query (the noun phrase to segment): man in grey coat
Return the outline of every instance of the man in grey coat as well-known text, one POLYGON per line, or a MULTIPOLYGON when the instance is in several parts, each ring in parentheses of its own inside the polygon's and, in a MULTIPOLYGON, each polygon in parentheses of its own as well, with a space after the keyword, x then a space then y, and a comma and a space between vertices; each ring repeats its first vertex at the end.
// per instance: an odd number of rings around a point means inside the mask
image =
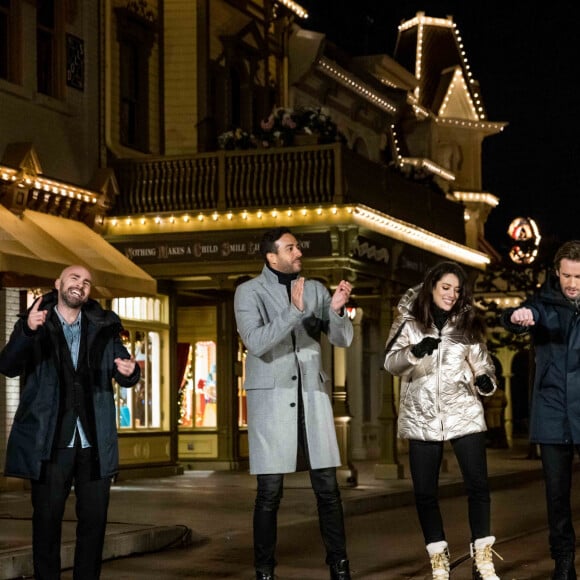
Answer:
POLYGON ((265 233, 259 248, 266 263, 260 275, 240 285, 236 290, 234 307, 238 331, 247 349, 245 387, 247 394, 250 472, 257 475, 257 493, 254 510, 254 560, 257 580, 273 580, 276 563, 277 514, 283 491, 284 473, 308 470, 317 501, 320 529, 326 550, 331 580, 350 580, 341 497, 336 476, 336 467, 341 465, 332 409, 332 383, 322 368, 320 341, 321 333, 325 332, 331 344, 341 347, 350 346, 353 334, 352 325, 344 310, 352 289, 347 281, 341 281, 332 296, 320 282, 302 278, 301 246, 288 228, 276 228, 265 233))

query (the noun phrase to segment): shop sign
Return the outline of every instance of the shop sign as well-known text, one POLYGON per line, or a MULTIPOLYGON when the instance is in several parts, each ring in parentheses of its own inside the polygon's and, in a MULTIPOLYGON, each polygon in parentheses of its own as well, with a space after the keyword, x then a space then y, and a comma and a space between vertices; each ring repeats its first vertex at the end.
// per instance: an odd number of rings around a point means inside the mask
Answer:
POLYGON ((363 261, 369 262, 388 264, 390 256, 388 248, 378 245, 373 241, 364 237, 360 236, 357 239, 356 244, 353 250, 353 256, 363 261))
MULTIPOLYGON (((136 264, 191 262, 197 262, 249 260, 262 260, 259 250, 259 246, 262 232, 251 233, 233 232, 229 234, 221 233, 197 235, 188 237, 178 236, 139 242, 117 242, 112 244, 136 264)), ((296 232, 296 236, 299 240, 306 257, 319 257, 331 255, 331 245, 329 233, 303 233, 296 232)))

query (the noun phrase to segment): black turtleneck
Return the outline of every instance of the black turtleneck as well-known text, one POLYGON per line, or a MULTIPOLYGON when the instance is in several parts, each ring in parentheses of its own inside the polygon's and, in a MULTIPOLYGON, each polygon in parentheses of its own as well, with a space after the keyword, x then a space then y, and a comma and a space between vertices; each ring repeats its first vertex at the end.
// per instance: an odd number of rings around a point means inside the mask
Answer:
POLYGON ((433 304, 431 309, 434 322, 435 325, 439 331, 441 330, 447 321, 450 315, 449 311, 444 310, 433 304))
POLYGON ((295 273, 288 273, 280 272, 274 269, 268 264, 266 264, 269 270, 274 273, 277 277, 280 284, 285 285, 287 289, 289 300, 291 296, 291 282, 299 277, 300 273, 299 272, 295 273))

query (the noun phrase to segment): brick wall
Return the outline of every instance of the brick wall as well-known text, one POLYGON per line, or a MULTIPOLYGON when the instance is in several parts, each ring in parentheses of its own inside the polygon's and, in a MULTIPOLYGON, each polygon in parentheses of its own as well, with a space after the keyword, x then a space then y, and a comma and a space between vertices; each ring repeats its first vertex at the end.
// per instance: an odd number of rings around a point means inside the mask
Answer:
MULTIPOLYGON (((3 473, 5 460, 7 438, 9 433, 19 400, 20 390, 20 382, 19 378, 8 378, 0 374, 0 473, 3 473)), ((19 290, 10 288, 0 290, 0 347, 4 346, 11 333, 18 314, 20 305, 19 290)))

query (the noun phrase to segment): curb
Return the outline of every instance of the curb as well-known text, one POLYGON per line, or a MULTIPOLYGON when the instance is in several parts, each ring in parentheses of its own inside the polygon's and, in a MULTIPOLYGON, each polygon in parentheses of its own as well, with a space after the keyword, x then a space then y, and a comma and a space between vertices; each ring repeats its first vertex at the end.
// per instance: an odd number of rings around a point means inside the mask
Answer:
MULTIPOLYGON (((103 553, 103 561, 140 554, 157 552, 173 548, 181 548, 202 545, 210 541, 209 537, 197 533, 185 525, 161 526, 115 522, 108 522, 103 553)), ((343 508, 345 517, 360 515, 412 505, 415 501, 412 489, 403 489, 399 491, 386 491, 366 492, 359 496, 343 497, 343 508)), ((0 580, 13 580, 33 577, 32 547, 28 545, 23 547, 12 547, 0 551, 0 580)), ((516 486, 543 478, 542 468, 521 471, 515 470, 489 476, 490 490, 498 490, 516 486)), ((456 497, 465 493, 462 478, 440 484, 439 493, 440 498, 456 497)), ((73 568, 75 540, 63 541, 61 553, 62 570, 73 568)), ((74 528, 69 531, 68 538, 74 537, 75 521, 66 523, 74 528)), ((12 526, 19 525, 13 519, 12 526)))
MULTIPOLYGON (((200 545, 208 541, 208 538, 195 533, 189 528, 183 525, 175 526, 152 526, 146 527, 127 524, 110 524, 114 530, 106 534, 103 552, 103 561, 144 553, 150 553, 172 548, 181 548, 196 545, 200 545), (120 527, 126 530, 114 531, 120 527)), ((32 561, 32 547, 0 551, 0 580, 12 580, 33 577, 34 573, 32 561)), ((69 541, 62 544, 61 555, 61 570, 73 568, 75 541, 69 541)))

